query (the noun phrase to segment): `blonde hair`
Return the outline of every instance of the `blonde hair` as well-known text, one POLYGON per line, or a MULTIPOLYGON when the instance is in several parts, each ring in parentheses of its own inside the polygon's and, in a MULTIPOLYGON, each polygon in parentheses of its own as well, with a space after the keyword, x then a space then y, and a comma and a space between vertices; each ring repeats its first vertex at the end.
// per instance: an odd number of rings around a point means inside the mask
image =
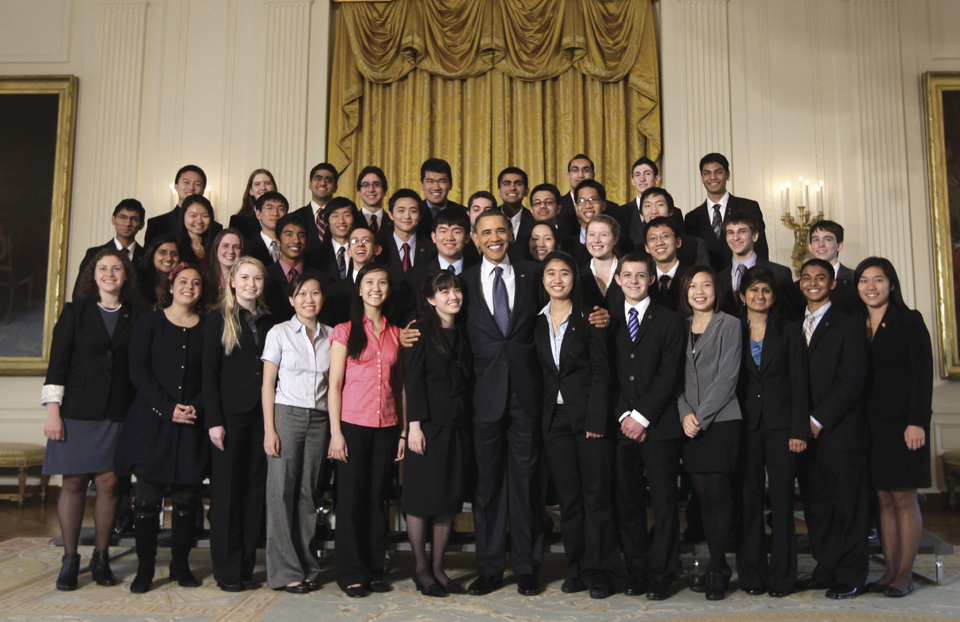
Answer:
MULTIPOLYGON (((230 356, 238 345, 241 331, 239 314, 241 308, 237 303, 236 294, 231 284, 234 280, 240 267, 249 264, 257 268, 266 281, 265 267, 258 259, 248 256, 241 256, 230 270, 228 280, 223 289, 223 294, 218 305, 222 310, 224 318, 224 327, 221 341, 226 355, 230 356)), ((257 299, 257 306, 265 308, 263 289, 257 299)))

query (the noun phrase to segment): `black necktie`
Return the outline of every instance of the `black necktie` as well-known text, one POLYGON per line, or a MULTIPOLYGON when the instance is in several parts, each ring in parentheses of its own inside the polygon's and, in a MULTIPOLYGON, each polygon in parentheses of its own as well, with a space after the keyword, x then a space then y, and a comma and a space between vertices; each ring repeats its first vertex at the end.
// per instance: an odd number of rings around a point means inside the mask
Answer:
POLYGON ((494 318, 502 334, 506 336, 508 332, 510 319, 509 302, 508 296, 505 284, 502 278, 503 267, 498 266, 494 268, 493 295, 494 318))
POLYGON ((447 270, 451 272, 455 275, 456 275, 456 269, 454 265, 453 264, 449 264, 447 268, 447 270))
POLYGON ((721 239, 722 229, 722 219, 720 213, 721 206, 722 205, 718 204, 713 205, 714 213, 712 223, 713 230, 717 239, 721 239))
POLYGON ((665 274, 660 277, 659 284, 659 289, 661 294, 667 293, 669 289, 671 281, 671 277, 665 274))

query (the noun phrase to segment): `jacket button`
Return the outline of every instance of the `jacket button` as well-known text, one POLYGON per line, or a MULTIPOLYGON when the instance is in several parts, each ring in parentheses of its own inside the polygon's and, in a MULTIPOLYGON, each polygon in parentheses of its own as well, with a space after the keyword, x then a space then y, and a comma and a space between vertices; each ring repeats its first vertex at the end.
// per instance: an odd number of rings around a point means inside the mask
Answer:
POLYGON ((630 353, 629 358, 631 358, 631 359, 635 358, 635 354, 634 353, 630 353))
POLYGON ((631 381, 634 381, 634 376, 632 375, 627 378, 631 381))

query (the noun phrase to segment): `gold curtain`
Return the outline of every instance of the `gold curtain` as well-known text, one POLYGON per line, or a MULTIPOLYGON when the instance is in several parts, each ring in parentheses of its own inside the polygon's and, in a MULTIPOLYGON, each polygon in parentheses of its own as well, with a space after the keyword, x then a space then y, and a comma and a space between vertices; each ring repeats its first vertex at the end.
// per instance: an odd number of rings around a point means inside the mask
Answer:
POLYGON ((529 174, 531 186, 547 180, 566 190, 566 162, 577 152, 587 153, 596 163, 599 180, 607 186, 609 200, 624 203, 629 195, 629 165, 642 154, 659 161, 661 147, 658 63, 655 25, 651 0, 396 0, 389 2, 340 4, 336 29, 328 133, 328 160, 342 172, 341 192, 349 196, 359 169, 369 164, 382 167, 392 188, 419 188, 419 166, 428 156, 447 159, 453 170, 452 200, 461 202, 479 189, 495 189, 497 173, 508 165, 519 166, 529 174))

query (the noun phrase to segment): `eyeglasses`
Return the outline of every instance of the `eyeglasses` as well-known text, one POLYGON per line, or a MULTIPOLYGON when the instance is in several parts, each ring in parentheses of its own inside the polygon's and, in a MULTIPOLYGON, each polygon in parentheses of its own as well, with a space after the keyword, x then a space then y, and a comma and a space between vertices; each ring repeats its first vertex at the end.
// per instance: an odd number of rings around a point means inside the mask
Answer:
POLYGON ((318 183, 323 182, 329 184, 335 183, 333 177, 327 176, 315 175, 312 179, 313 182, 318 183))
POLYGON ((668 241, 675 238, 674 234, 670 233, 663 233, 659 234, 652 234, 646 237, 646 243, 654 243, 659 240, 668 241))
POLYGON ((593 169, 588 166, 582 167, 578 167, 574 166, 570 168, 568 172, 574 173, 579 172, 588 175, 592 173, 593 169))
POLYGON ((556 205, 558 203, 552 199, 547 199, 545 200, 536 200, 531 203, 531 207, 537 207, 544 206, 551 207, 556 205))
POLYGON ((376 189, 382 188, 382 183, 378 181, 372 182, 362 182, 360 186, 363 189, 375 188, 376 189))
POLYGON ((585 204, 598 205, 601 201, 600 196, 592 196, 594 197, 582 198, 578 199, 577 204, 580 205, 587 205, 585 204))

